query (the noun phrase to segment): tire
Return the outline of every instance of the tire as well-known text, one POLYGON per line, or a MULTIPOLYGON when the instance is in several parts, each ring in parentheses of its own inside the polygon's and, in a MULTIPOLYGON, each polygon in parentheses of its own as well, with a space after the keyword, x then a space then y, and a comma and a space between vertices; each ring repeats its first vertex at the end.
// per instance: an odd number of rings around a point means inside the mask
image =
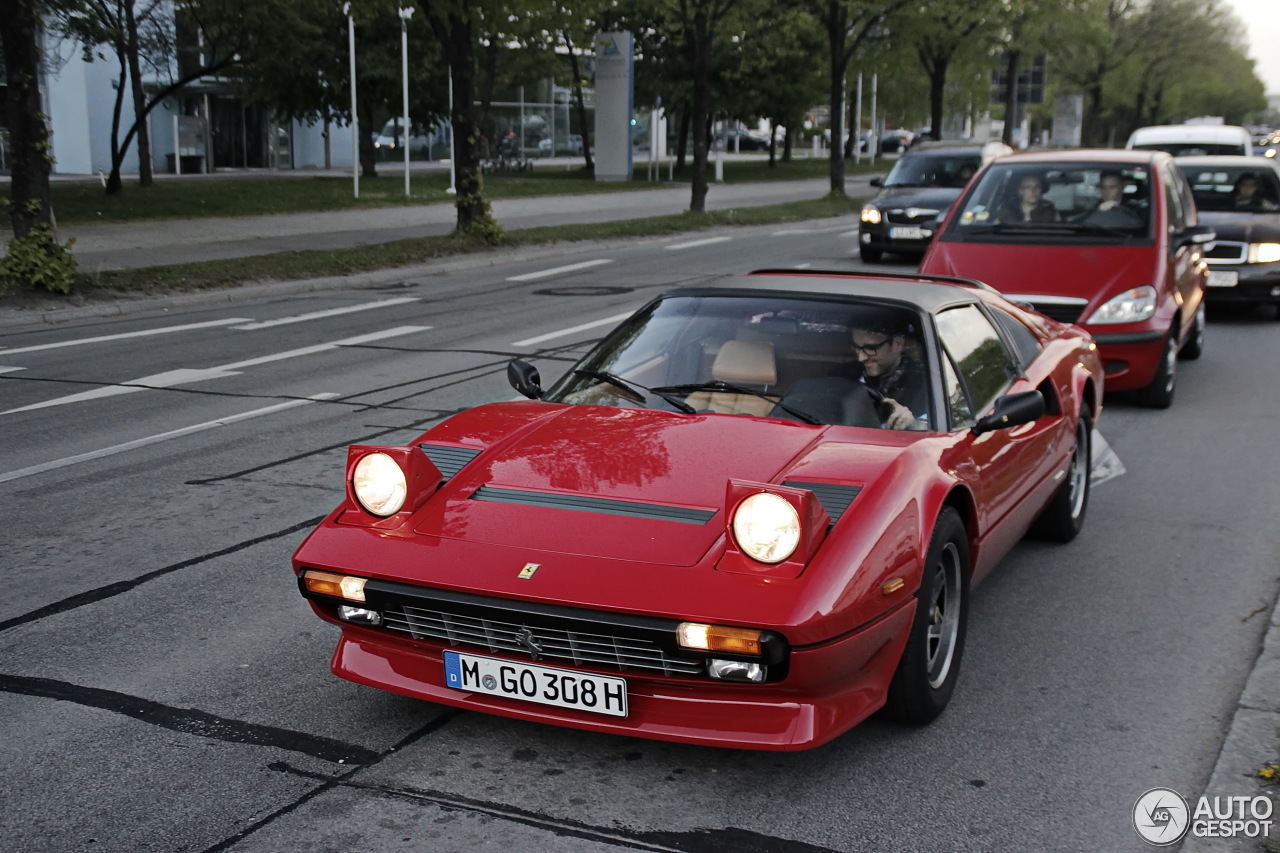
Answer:
POLYGON ((917 606, 903 654, 889 687, 884 714, 891 719, 917 725, 929 723, 944 710, 950 699, 957 680, 963 651, 967 620, 970 566, 968 536, 959 514, 953 507, 945 507, 934 526, 917 599, 917 606))
POLYGON ((861 260, 868 263, 878 263, 882 259, 883 251, 878 249, 864 247, 860 247, 859 252, 861 260))
POLYGON ((1205 301, 1202 299, 1197 309, 1192 333, 1184 343, 1179 352, 1179 358, 1186 360, 1195 360, 1201 357, 1204 347, 1205 331, 1207 323, 1205 301))
POLYGON ((1171 329, 1166 339, 1160 364, 1152 381, 1148 386, 1138 392, 1138 401, 1145 406, 1158 409, 1168 409, 1172 404, 1176 387, 1176 376, 1178 356, 1178 346, 1176 338, 1176 329, 1171 329))
POLYGON ((1066 481, 1062 484, 1033 526, 1033 536, 1064 543, 1073 540, 1083 527, 1091 486, 1092 452, 1092 425, 1089 409, 1083 409, 1077 421, 1075 442, 1066 481))

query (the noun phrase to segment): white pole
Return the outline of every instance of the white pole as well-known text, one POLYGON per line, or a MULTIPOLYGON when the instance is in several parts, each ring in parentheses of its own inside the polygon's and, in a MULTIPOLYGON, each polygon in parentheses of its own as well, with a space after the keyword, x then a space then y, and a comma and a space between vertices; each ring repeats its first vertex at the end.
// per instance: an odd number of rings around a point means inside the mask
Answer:
POLYGON ((349 32, 349 54, 351 97, 351 122, 353 151, 352 152, 353 190, 355 198, 359 199, 359 125, 357 109, 356 76, 355 41, 354 22, 351 13, 351 5, 348 1, 343 8, 344 13, 348 16, 349 32))
POLYGON ((877 128, 877 105, 878 83, 878 74, 873 72, 872 81, 872 90, 870 119, 871 139, 869 142, 869 154, 870 162, 874 164, 879 148, 879 138, 877 128))
POLYGON ((173 120, 174 153, 175 163, 175 175, 182 175, 181 160, 181 147, 178 115, 175 113, 173 120))
POLYGON ((399 14, 402 24, 401 28, 402 42, 402 88, 403 130, 401 141, 403 149, 404 179, 404 191, 407 198, 411 196, 409 167, 410 163, 410 147, 409 138, 410 134, 408 72, 407 39, 407 23, 414 13, 414 7, 399 8, 399 14))
POLYGON ((557 154, 556 143, 556 111, 557 107, 556 102, 554 77, 550 77, 550 135, 552 143, 551 152, 553 158, 557 154))
POLYGON ((853 130, 854 135, 853 148, 856 164, 860 164, 861 160, 861 128, 863 104, 863 76, 861 70, 857 76, 856 96, 855 100, 856 120, 853 130))
POLYGON ((456 193, 456 157, 453 120, 454 115, 452 74, 450 67, 448 88, 449 104, 449 115, 450 119, 448 124, 449 130, 450 168, 450 186, 446 192, 451 195, 456 193))

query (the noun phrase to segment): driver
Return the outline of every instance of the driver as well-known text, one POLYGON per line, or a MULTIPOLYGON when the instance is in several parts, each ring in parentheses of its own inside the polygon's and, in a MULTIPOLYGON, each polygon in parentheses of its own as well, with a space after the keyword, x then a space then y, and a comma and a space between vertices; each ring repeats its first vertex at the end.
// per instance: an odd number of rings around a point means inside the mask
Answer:
POLYGON ((928 430, 928 384, 924 366, 905 349, 908 328, 888 317, 856 321, 852 328, 852 341, 856 357, 862 369, 861 382, 877 396, 883 398, 879 406, 883 426, 890 429, 909 430, 928 430))

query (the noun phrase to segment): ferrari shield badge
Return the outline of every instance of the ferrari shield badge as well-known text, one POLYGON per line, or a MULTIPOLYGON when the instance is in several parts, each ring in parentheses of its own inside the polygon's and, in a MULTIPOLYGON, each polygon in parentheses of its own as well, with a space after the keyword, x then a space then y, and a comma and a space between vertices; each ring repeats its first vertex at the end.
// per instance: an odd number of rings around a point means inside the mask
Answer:
POLYGON ((519 573, 517 578, 524 580, 531 579, 539 567, 540 564, 534 563, 526 563, 519 573))

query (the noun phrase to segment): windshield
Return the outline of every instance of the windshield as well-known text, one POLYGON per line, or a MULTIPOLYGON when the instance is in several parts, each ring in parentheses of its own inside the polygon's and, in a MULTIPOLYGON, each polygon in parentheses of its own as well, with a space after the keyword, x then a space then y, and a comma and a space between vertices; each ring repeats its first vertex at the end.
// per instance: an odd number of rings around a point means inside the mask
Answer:
POLYGON ((884 181, 884 186, 939 187, 963 188, 982 163, 978 152, 959 154, 934 154, 919 152, 907 154, 895 164, 884 181))
POLYGON ((812 423, 881 427, 876 398, 869 394, 862 375, 891 360, 917 382, 920 394, 908 406, 923 425, 930 422, 929 392, 918 314, 908 309, 850 300, 792 299, 769 295, 670 296, 657 302, 613 332, 544 395, 545 400, 562 403, 683 410, 680 401, 698 412, 778 417, 812 423), (863 346, 863 357, 855 351, 855 339, 863 346))
POLYGON ((1219 165, 1207 166, 1189 165, 1181 162, 1177 164, 1190 185, 1199 211, 1275 212, 1280 209, 1280 179, 1270 164, 1262 168, 1256 168, 1245 160, 1240 165, 1224 166, 1219 165))
POLYGON ((1136 150, 1155 150, 1167 152, 1176 157, 1191 156, 1224 155, 1231 155, 1248 156, 1250 153, 1242 142, 1220 143, 1198 141, 1194 142, 1176 142, 1141 144, 1135 144, 1132 148, 1136 150))
POLYGON ((1052 241, 1058 239, 1068 242, 1113 242, 1151 239, 1151 171, 1144 166, 1078 163, 997 164, 993 164, 965 197, 957 215, 952 218, 945 239, 996 242, 1052 241))

